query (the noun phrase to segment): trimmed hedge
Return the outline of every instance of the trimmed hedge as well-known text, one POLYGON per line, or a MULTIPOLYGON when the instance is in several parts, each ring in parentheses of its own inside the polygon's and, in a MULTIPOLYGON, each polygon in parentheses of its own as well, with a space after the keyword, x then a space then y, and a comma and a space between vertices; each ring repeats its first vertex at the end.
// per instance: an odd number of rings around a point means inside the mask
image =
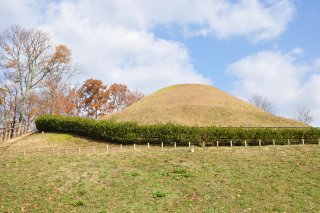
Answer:
POLYGON ((203 141, 208 146, 215 146, 218 140, 220 145, 230 145, 231 139, 234 146, 244 145, 244 140, 247 140, 248 145, 258 145, 260 139, 262 145, 267 145, 272 144, 273 138, 277 144, 288 144, 288 138, 291 144, 301 144, 303 138, 306 143, 317 144, 320 137, 320 129, 310 127, 306 128, 255 128, 233 127, 190 127, 170 124, 144 125, 140 125, 134 122, 125 122, 121 123, 105 120, 97 120, 78 117, 71 117, 43 115, 38 117, 35 122, 36 126, 39 131, 69 133, 100 140, 104 140, 117 143, 131 143, 144 144, 148 142, 158 144, 162 142, 169 145, 175 142, 179 145, 185 145, 189 142, 196 145, 202 145, 203 141))

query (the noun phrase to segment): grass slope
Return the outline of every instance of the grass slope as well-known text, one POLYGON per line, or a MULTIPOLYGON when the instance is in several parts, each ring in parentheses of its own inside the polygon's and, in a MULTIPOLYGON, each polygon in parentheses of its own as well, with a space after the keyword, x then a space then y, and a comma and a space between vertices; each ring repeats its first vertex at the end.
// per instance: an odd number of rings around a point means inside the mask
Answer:
POLYGON ((135 103, 131 106, 120 112, 104 117, 106 119, 110 119, 118 121, 136 121, 143 124, 168 123, 173 123, 191 126, 197 125, 200 126, 226 126, 267 127, 279 127, 306 126, 305 124, 289 119, 276 116, 266 113, 250 104, 232 96, 218 89, 208 85, 194 84, 181 84, 167 87, 156 92, 135 103))
MULTIPOLYGON (((320 172, 320 146, 316 145, 299 146, 239 147, 230 148, 224 147, 203 149, 198 147, 195 153, 188 152, 186 148, 144 151, 138 151, 134 153, 131 151, 95 154, 75 154, 51 156, 43 154, 24 157, 14 156, 0 156, 0 212, 112 212, 265 212, 318 212, 320 208, 320 172)), ((91 146, 91 143, 100 144, 84 139, 62 134, 36 134, 9 146, 6 150, 22 148, 24 143, 33 143, 34 148, 42 144, 64 148, 67 144, 71 148, 81 146, 91 146)))

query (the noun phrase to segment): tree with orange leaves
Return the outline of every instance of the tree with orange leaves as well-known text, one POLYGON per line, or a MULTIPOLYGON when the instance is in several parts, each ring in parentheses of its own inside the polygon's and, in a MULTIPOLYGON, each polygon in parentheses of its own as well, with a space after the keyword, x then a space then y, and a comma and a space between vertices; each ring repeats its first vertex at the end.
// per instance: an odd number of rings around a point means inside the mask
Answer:
POLYGON ((111 85, 108 90, 109 94, 108 109, 110 113, 117 112, 122 110, 125 108, 126 98, 129 91, 126 85, 114 83, 114 84, 111 85))
POLYGON ((106 114, 107 113, 107 109, 106 104, 108 100, 109 96, 107 88, 107 86, 103 84, 102 80, 89 79, 84 82, 84 83, 78 91, 79 96, 81 104, 82 107, 87 117, 92 117, 97 118, 106 114))
POLYGON ((144 97, 143 93, 137 91, 133 92, 131 92, 125 84, 119 84, 115 83, 110 86, 108 90, 109 94, 108 109, 110 113, 121 111, 133 103, 139 100, 144 97))

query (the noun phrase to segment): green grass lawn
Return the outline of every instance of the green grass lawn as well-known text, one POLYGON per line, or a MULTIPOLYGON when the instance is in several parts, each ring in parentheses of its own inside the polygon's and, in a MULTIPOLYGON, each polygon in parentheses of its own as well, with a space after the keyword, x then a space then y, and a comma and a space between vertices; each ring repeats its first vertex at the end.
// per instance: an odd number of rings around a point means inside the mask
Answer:
MULTIPOLYGON (((199 148, 193 153, 189 152, 187 148, 169 149, 162 150, 158 149, 133 152, 132 151, 91 154, 50 155, 8 156, 0 155, 0 212, 38 212, 42 211, 47 212, 320 212, 320 145, 300 145, 295 146, 239 147, 199 148)), ((57 134, 34 135, 32 144, 36 144, 34 139, 42 139, 48 144, 57 145, 67 138, 76 146, 78 141, 76 137, 57 134)), ((88 142, 83 139, 79 139, 81 145, 88 142)), ((30 139, 27 138, 17 143, 21 144, 30 139)))

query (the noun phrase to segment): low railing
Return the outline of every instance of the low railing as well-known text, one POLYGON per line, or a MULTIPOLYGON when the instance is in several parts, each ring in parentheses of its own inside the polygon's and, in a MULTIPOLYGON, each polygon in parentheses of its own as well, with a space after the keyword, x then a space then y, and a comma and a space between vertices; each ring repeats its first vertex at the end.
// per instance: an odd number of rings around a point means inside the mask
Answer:
POLYGON ((4 129, 0 129, 0 142, 1 142, 17 137, 32 131, 31 125, 24 125, 26 126, 21 126, 13 128, 4 129))
MULTIPOLYGON (((178 146, 177 143, 171 144, 166 144, 162 143, 158 144, 149 144, 151 143, 143 144, 109 144, 96 146, 85 146, 55 147, 46 147, 38 148, 20 147, 16 150, 3 148, 3 151, 0 146, 0 156, 7 156, 11 157, 18 156, 43 156, 47 157, 52 156, 73 155, 94 154, 110 154, 117 153, 115 154, 123 153, 145 151, 165 151, 179 149, 183 149, 187 150, 191 152, 196 152, 202 150, 210 150, 213 148, 225 147, 229 146, 231 148, 235 146, 239 147, 239 144, 234 144, 232 140, 230 140, 230 144, 222 144, 218 141, 214 146, 208 146, 204 143, 200 146, 196 146, 190 143, 178 146)), ((312 141, 312 143, 308 143, 308 141, 303 140, 298 144, 292 144, 288 138, 288 144, 277 144, 275 140, 273 140, 273 146, 284 145, 309 146, 309 147, 314 146, 318 143, 320 147, 320 139, 317 141, 312 141)), ((257 144, 249 144, 245 139, 243 147, 257 147, 257 144)), ((263 144, 260 140, 258 146, 259 147, 267 146, 267 144, 263 144)))

